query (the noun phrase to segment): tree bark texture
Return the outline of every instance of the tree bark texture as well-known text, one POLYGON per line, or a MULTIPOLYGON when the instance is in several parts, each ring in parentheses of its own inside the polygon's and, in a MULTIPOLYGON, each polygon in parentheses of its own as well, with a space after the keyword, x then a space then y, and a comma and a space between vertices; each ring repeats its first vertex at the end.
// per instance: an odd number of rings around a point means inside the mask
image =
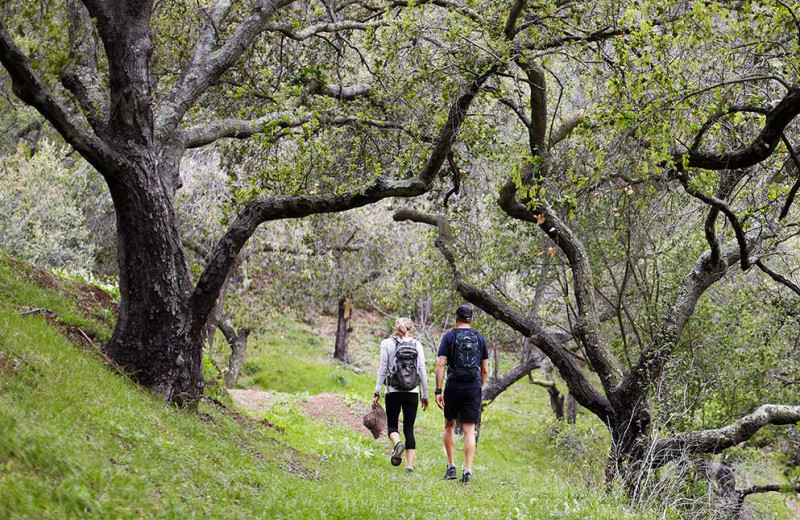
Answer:
POLYGON ((119 317, 111 340, 105 348, 108 355, 142 384, 152 388, 168 401, 182 403, 198 400, 203 393, 202 362, 202 326, 193 321, 188 305, 188 297, 192 288, 186 259, 178 230, 176 217, 168 191, 151 165, 150 169, 129 172, 124 181, 111 187, 116 210, 120 300, 119 317))
POLYGON ((226 388, 233 388, 241 374, 245 360, 248 337, 251 331, 249 328, 243 327, 236 331, 234 327, 230 316, 227 316, 219 321, 217 325, 222 332, 231 349, 231 354, 229 358, 228 365, 223 377, 226 388))

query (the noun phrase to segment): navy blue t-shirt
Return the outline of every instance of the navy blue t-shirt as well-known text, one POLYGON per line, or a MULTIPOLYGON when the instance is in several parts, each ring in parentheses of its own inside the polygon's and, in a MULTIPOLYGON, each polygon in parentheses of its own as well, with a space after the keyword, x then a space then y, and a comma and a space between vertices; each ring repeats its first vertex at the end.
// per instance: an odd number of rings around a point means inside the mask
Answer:
MULTIPOLYGON (((442 339, 438 352, 438 356, 443 356, 447 357, 447 373, 450 374, 453 369, 453 357, 451 354, 455 346, 456 334, 457 329, 453 329, 445 334, 442 339)), ((489 357, 488 349, 485 338, 480 333, 476 332, 477 337, 481 348, 481 360, 488 359, 489 357)), ((470 381, 464 382, 447 380, 447 384, 460 384, 473 385, 474 383, 470 381)), ((478 385, 480 385, 480 380, 477 380, 478 385)))

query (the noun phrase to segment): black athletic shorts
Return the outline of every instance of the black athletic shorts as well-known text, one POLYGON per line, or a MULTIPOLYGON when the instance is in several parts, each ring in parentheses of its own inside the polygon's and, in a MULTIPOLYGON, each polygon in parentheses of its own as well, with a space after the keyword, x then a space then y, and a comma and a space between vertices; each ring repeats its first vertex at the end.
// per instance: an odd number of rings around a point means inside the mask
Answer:
POLYGON ((480 411, 482 395, 482 389, 479 381, 465 383, 454 381, 448 381, 445 386, 443 394, 444 400, 444 415, 446 420, 460 419, 462 423, 478 423, 480 416, 480 411))

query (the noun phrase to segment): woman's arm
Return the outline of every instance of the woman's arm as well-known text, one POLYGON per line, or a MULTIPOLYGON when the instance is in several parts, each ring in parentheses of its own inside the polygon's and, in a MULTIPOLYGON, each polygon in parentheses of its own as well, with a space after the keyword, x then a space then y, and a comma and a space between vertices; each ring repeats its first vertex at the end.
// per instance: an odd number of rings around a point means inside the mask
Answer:
POLYGON ((380 362, 377 375, 377 380, 375 390, 375 394, 379 395, 382 387, 385 381, 388 369, 388 354, 387 347, 382 340, 381 347, 380 362))
POLYGON ((422 399, 428 399, 428 388, 427 373, 425 363, 425 358, 424 349, 420 342, 418 341, 416 342, 418 354, 417 363, 417 367, 420 378, 420 384, 422 392, 422 399))

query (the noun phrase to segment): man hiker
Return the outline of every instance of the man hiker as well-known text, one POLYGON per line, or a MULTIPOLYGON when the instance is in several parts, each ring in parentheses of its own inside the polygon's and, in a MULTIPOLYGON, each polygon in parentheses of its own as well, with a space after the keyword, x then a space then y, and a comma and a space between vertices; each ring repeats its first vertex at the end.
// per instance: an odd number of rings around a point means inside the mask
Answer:
POLYGON ((453 480, 457 478, 454 462, 454 431, 457 418, 460 418, 463 428, 465 461, 461 481, 467 483, 471 480, 473 459, 476 446, 475 432, 476 424, 479 420, 482 395, 482 387, 488 375, 488 348, 484 337, 470 327, 474 310, 468 305, 462 305, 456 311, 456 326, 443 337, 439 348, 436 375, 435 399, 438 407, 443 410, 445 419, 443 438, 448 464, 444 479, 453 480), (447 383, 442 394, 442 385, 445 373, 447 368, 447 383))

